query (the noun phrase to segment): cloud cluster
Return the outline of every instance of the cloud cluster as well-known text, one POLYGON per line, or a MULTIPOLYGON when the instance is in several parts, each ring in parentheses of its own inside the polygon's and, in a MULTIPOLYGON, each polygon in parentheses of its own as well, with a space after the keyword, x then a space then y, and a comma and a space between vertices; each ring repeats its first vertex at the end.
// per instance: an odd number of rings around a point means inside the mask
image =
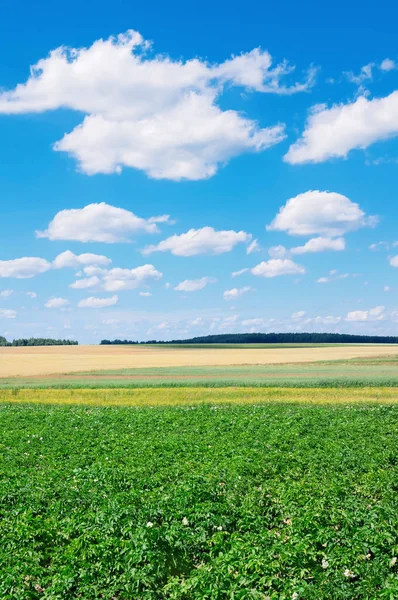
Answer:
POLYGON ((374 308, 367 310, 360 310, 352 311, 347 314, 345 318, 346 321, 352 321, 356 322, 376 320, 382 320, 386 317, 384 316, 385 306, 378 306, 374 308))
POLYGON ((202 179, 214 175, 220 164, 243 152, 264 150, 284 139, 284 126, 279 124, 261 129, 256 122, 233 110, 222 110, 218 103, 225 86, 235 86, 262 93, 291 94, 308 90, 314 82, 315 70, 311 68, 303 82, 285 83, 294 69, 285 62, 272 66, 272 59, 269 53, 258 48, 217 64, 211 64, 197 58, 186 61, 176 61, 165 55, 153 55, 151 45, 136 31, 130 30, 115 37, 97 40, 88 48, 57 48, 31 68, 30 79, 11 90, 0 92, 0 113, 7 114, 35 113, 62 108, 73 110, 86 115, 81 123, 55 144, 55 150, 66 152, 76 158, 81 170, 87 174, 120 172, 124 166, 145 171, 150 177, 174 179, 202 179))
POLYGON ((249 286, 245 286, 241 288, 233 288, 229 290, 226 290, 223 295, 225 300, 231 300, 235 299, 252 290, 253 289, 249 286))
POLYGON ((80 308, 102 308, 112 306, 118 303, 118 295, 114 295, 106 298, 101 298, 92 296, 79 301, 78 306, 80 308))
MULTIPOLYGON (((90 204, 80 209, 66 209, 58 212, 45 230, 36 232, 37 237, 53 240, 64 240, 84 242, 101 242, 106 243, 129 242, 131 234, 142 233, 153 233, 158 232, 157 222, 168 222, 168 215, 146 219, 137 217, 133 212, 101 202, 90 204)), ((107 263, 94 263, 98 265, 107 263)))
POLYGON ((306 272, 304 267, 289 259, 271 259, 267 261, 263 261, 251 269, 251 273, 256 276, 268 278, 284 275, 296 275, 303 274, 306 272))
POLYGON ((238 243, 247 242, 251 241, 251 235, 243 231, 238 232, 231 230, 217 231, 211 227, 204 227, 200 229, 191 229, 187 232, 179 235, 176 234, 162 241, 156 245, 150 245, 143 249, 142 254, 147 255, 156 252, 171 252, 173 255, 186 257, 203 254, 207 254, 216 255, 231 251, 238 243))
POLYGON ((43 258, 35 257, 24 257, 10 260, 0 260, 0 278, 11 278, 22 279, 31 278, 37 275, 45 272, 51 269, 51 263, 43 258))
POLYGON ((189 292, 193 292, 198 291, 204 288, 210 283, 215 283, 217 279, 210 277, 201 277, 203 278, 192 280, 185 280, 180 283, 173 289, 177 291, 189 292))
POLYGON ((291 235, 317 235, 329 237, 335 237, 367 225, 373 225, 376 221, 375 217, 367 217, 358 204, 351 201, 344 195, 334 192, 313 190, 302 193, 288 200, 268 227, 268 231, 283 231, 291 235))
POLYGON ((398 135, 398 90, 385 97, 368 99, 362 95, 353 102, 335 105, 330 108, 324 105, 318 105, 313 108, 306 123, 302 137, 289 148, 284 160, 290 164, 313 163, 323 162, 332 158, 341 157, 345 158, 353 149, 364 149, 376 142, 390 138, 398 135))

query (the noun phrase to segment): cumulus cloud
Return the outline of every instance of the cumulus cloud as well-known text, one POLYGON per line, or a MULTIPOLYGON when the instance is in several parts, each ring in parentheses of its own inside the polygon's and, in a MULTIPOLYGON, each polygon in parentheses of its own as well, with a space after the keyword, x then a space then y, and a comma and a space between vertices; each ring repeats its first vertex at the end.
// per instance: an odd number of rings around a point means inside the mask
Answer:
POLYGON ((385 306, 378 306, 369 310, 362 310, 352 311, 348 313, 345 318, 346 321, 356 322, 361 321, 379 320, 383 320, 384 316, 385 306))
POLYGON ((75 282, 68 286, 74 289, 85 289, 96 286, 100 283, 100 279, 96 276, 91 276, 93 277, 84 278, 76 280, 75 282))
POLYGON ((289 83, 293 69, 286 61, 273 66, 271 54, 258 48, 217 64, 211 64, 197 58, 175 61, 165 55, 153 55, 151 45, 136 31, 130 30, 125 33, 105 40, 97 40, 88 48, 57 48, 31 68, 28 80, 12 89, 0 92, 0 113, 7 114, 36 113, 60 108, 73 110, 86 115, 81 123, 54 145, 55 150, 66 152, 77 159, 80 170, 87 174, 120 172, 124 166, 142 170, 153 178, 184 179, 202 179, 214 175, 220 165, 240 153, 261 151, 284 139, 284 125, 278 124, 264 128, 237 111, 221 109, 218 102, 225 86, 237 86, 249 91, 286 95, 308 90, 314 83, 315 69, 309 69, 304 81, 289 83))
POLYGON ((317 234, 321 236, 334 237, 367 225, 373 225, 376 221, 375 217, 367 217, 358 204, 353 202, 343 195, 335 192, 321 191, 316 190, 306 192, 289 199, 279 212, 267 229, 268 230, 284 231, 291 235, 310 235, 317 234))
POLYGON ((69 300, 59 297, 54 297, 50 299, 45 303, 45 307, 50 308, 60 308, 64 307, 69 304, 69 300))
POLYGON ((362 95, 351 103, 335 105, 330 108, 324 105, 318 105, 312 108, 301 138, 291 146, 284 157, 285 161, 291 164, 297 164, 311 162, 315 163, 322 162, 334 157, 346 157, 352 149, 364 149, 376 142, 398 136, 398 90, 385 97, 368 99, 362 95))
POLYGON ((291 249, 291 254, 296 254, 313 253, 327 251, 325 250, 341 251, 345 249, 345 242, 344 238, 337 238, 333 239, 327 238, 321 236, 319 237, 313 238, 306 242, 303 246, 299 246, 291 249))
POLYGON ((26 292, 26 295, 33 299, 35 299, 37 297, 37 293, 33 292, 26 292))
POLYGON ((83 308, 101 308, 115 305, 118 301, 118 295, 114 295, 107 298, 89 297, 82 300, 78 303, 78 307, 83 308))
POLYGON ((269 248, 268 253, 271 258, 283 258, 287 256, 288 252, 288 250, 282 245, 278 245, 269 248))
POLYGON ((139 292, 139 295, 142 297, 151 297, 152 295, 152 293, 148 292, 139 292))
POLYGON ((398 269, 398 255, 394 256, 389 259, 389 264, 393 267, 397 267, 398 269))
POLYGON ((6 309, 0 309, 0 318, 12 319, 16 318, 17 314, 18 313, 14 310, 6 309))
POLYGON ((23 257, 18 259, 6 260, 0 260, 0 278, 15 278, 20 279, 31 278, 47 271, 51 268, 51 263, 44 259, 37 257, 23 257))
MULTIPOLYGON (((68 240, 84 242, 102 242, 106 243, 129 242, 132 234, 139 233, 154 233, 159 231, 155 220, 140 218, 130 211, 101 202, 90 204, 81 209, 66 209, 58 212, 45 230, 36 232, 37 237, 53 240, 68 240)), ((88 264, 80 261, 79 265, 88 264)), ((106 264, 103 262, 91 264, 106 264)), ((105 256, 101 258, 108 260, 105 256)))
POLYGON ((397 68, 396 62, 395 61, 388 58, 387 58, 383 60, 379 66, 380 70, 387 72, 394 70, 397 68))
POLYGON ((174 290, 178 291, 189 292, 194 292, 202 289, 210 283, 215 283, 217 279, 210 277, 201 277, 203 278, 192 280, 185 280, 181 282, 175 287, 174 286, 174 290))
POLYGON ((289 259, 271 259, 268 261, 264 261, 258 264, 258 265, 251 269, 251 273, 256 276, 270 278, 278 276, 285 275, 301 274, 305 273, 305 268, 289 259))
POLYGON ((223 295, 225 300, 230 300, 235 299, 250 291, 251 291, 251 287, 247 286, 245 286, 241 288, 235 288, 228 290, 224 291, 223 295))
POLYGON ((2 298, 8 297, 12 295, 13 291, 12 289, 6 289, 1 291, 0 292, 0 297, 4 297, 2 298))
POLYGON ((53 262, 53 267, 58 269, 67 267, 78 268, 82 266, 89 265, 108 265, 113 261, 105 256, 89 253, 85 253, 77 255, 72 252, 68 250, 63 252, 56 257, 53 262))
POLYGON ((239 243, 251 241, 251 235, 243 231, 236 232, 232 230, 218 231, 211 227, 204 227, 200 229, 191 229, 187 232, 179 235, 176 234, 162 241, 158 244, 149 246, 143 249, 142 254, 147 255, 156 252, 164 252, 168 251, 177 256, 190 256, 204 254, 209 254, 216 255, 230 251, 239 243))
POLYGON ((150 280, 158 280, 164 275, 156 269, 152 264, 146 264, 133 269, 113 268, 103 273, 103 288, 107 291, 117 291, 134 289, 140 286, 141 284, 150 280))

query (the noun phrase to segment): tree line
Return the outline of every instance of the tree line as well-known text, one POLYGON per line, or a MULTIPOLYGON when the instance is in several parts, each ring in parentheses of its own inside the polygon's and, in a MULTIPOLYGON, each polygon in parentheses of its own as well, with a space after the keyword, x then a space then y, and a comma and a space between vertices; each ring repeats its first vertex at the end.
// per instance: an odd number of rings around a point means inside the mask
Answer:
POLYGON ((78 345, 77 341, 66 339, 38 338, 29 338, 15 339, 11 342, 7 341, 7 340, 4 336, 0 336, 0 346, 35 346, 74 345, 78 345))
POLYGON ((224 334, 210 335, 180 340, 161 341, 153 340, 142 342, 116 339, 112 340, 103 339, 100 343, 102 345, 167 344, 247 344, 262 343, 271 344, 275 343, 279 344, 300 343, 347 343, 398 344, 398 337, 390 336, 363 335, 331 333, 317 333, 258 333, 224 334))

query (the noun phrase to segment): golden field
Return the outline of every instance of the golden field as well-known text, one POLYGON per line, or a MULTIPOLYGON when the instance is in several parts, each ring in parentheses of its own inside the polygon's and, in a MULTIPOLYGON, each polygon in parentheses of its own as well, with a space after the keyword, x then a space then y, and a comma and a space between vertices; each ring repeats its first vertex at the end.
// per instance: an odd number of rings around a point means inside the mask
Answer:
POLYGON ((323 405, 386 404, 390 405, 398 403, 398 388, 394 387, 344 388, 249 388, 230 387, 226 388, 213 388, 193 387, 189 388, 114 389, 36 389, 0 390, 0 402, 19 404, 24 403, 35 404, 89 406, 130 406, 137 407, 160 406, 190 406, 208 404, 212 405, 225 404, 238 404, 289 403, 323 405))
POLYGON ((0 377, 31 376, 71 373, 104 369, 145 368, 189 366, 220 366, 304 363, 317 361, 389 356, 397 353, 397 347, 389 345, 357 345, 306 347, 259 347, 251 346, 247 348, 236 347, 220 348, 153 346, 88 346, 77 346, 25 347, 0 347, 0 377))

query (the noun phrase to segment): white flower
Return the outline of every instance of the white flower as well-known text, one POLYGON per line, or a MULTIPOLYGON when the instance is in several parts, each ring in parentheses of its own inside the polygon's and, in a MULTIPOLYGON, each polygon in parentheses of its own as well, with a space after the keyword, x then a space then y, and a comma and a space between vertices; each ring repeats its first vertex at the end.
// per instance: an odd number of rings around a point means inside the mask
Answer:
POLYGON ((182 524, 185 526, 188 526, 189 524, 189 522, 187 518, 185 516, 182 520, 182 524))
POLYGON ((328 561, 325 559, 323 559, 322 562, 322 568, 327 569, 329 565, 328 561))
POLYGON ((352 578, 355 577, 354 572, 348 569, 347 568, 344 572, 344 576, 348 578, 352 578))
POLYGON ((397 561, 397 557, 395 556, 391 559, 390 564, 391 569, 393 567, 394 567, 397 561))
POLYGON ((217 527, 218 532, 219 531, 222 531, 223 529, 221 525, 217 527))
POLYGON ((294 592, 292 596, 292 600, 297 600, 299 598, 299 594, 296 592, 294 592))
POLYGON ((147 527, 152 528, 154 524, 150 521, 148 521, 146 525, 147 527))

